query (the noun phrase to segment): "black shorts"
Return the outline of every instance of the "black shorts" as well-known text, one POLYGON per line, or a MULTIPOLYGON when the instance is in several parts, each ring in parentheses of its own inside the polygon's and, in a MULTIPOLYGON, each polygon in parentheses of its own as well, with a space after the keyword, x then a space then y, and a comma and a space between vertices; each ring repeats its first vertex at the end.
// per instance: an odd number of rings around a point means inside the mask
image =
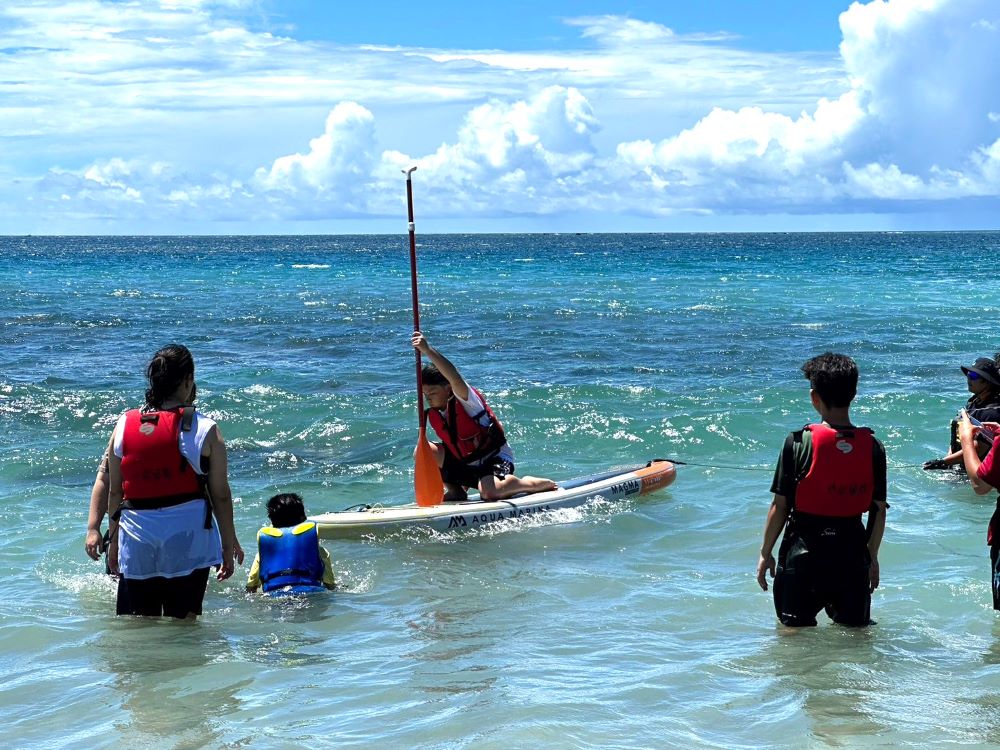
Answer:
POLYGON ((1000 611, 1000 546, 994 545, 990 547, 991 569, 991 584, 994 610, 1000 611))
POLYGON ((1000 610, 1000 496, 998 496, 996 508, 989 522, 987 534, 987 542, 990 546, 991 572, 991 584, 994 610, 1000 610))
POLYGON ((514 464, 504 459, 498 454, 486 458, 480 463, 472 465, 463 462, 456 458, 442 445, 438 444, 444 452, 444 462, 441 470, 442 478, 445 483, 461 486, 467 488, 477 488, 481 479, 487 476, 493 476, 501 480, 514 472, 514 464))
POLYGON ((870 559, 863 537, 859 539, 852 533, 841 539, 836 537, 810 538, 786 533, 779 554, 779 562, 774 578, 773 591, 776 614, 784 625, 792 627, 815 626, 817 614, 823 609, 834 622, 847 626, 860 627, 869 626, 871 597, 869 577, 870 559))
POLYGON ((133 615, 153 617, 165 616, 183 619, 191 614, 200 615, 207 585, 210 568, 201 568, 185 576, 173 577, 154 577, 146 579, 128 579, 120 576, 118 585, 116 611, 118 615, 133 615))

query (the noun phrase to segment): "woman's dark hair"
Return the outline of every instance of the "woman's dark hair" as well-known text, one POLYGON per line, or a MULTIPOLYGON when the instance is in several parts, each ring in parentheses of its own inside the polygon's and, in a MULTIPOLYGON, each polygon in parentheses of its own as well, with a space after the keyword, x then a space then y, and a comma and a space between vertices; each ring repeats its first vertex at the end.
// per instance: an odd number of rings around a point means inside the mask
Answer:
POLYGON ((449 381, 438 369, 434 364, 426 364, 422 367, 421 376, 422 385, 428 385, 432 386, 441 385, 448 385, 449 381))
POLYGON ((160 408, 166 399, 171 397, 186 378, 194 374, 194 362, 191 353, 185 346, 177 344, 168 344, 155 353, 146 368, 146 374, 149 385, 145 395, 147 404, 156 408, 160 408))
POLYGON ((810 383, 811 387, 827 407, 848 407, 856 394, 859 374, 856 364, 849 356, 827 352, 805 362, 801 369, 810 383))
POLYGON ((267 504, 267 513, 272 526, 280 528, 291 527, 306 521, 306 515, 303 500, 297 493, 283 493, 271 497, 267 504))

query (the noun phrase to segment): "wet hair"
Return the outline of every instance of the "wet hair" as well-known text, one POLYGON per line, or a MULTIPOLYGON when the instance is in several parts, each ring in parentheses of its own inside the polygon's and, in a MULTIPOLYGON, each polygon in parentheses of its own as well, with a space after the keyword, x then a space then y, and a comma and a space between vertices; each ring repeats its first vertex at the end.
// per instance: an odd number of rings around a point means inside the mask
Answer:
POLYGON ((155 353, 146 368, 146 375, 149 385, 145 395, 147 405, 158 408, 169 398, 174 394, 186 378, 194 374, 194 362, 191 353, 185 346, 177 344, 168 344, 155 353))
POLYGON ((306 515, 303 500, 297 493, 281 493, 270 498, 267 504, 267 513, 272 526, 280 528, 291 527, 306 521, 306 515))
POLYGON ((856 363, 849 356, 827 352, 806 361, 801 368, 813 389, 827 407, 848 407, 856 395, 859 373, 856 363))
POLYGON ((448 385, 449 381, 438 369, 434 364, 426 364, 422 367, 421 374, 422 385, 438 386, 439 385, 448 385))

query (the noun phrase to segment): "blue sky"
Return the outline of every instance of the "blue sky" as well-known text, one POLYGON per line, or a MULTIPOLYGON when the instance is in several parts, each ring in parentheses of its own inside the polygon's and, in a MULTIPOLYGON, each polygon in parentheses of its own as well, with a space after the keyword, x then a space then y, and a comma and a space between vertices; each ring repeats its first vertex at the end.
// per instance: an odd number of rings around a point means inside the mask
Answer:
POLYGON ((715 231, 1000 228, 1000 2, 985 0, 770 1, 602 2, 595 0, 486 3, 286 0, 5 0, 0 9, 0 231, 10 234, 395 232, 406 226, 402 166, 418 165, 414 178, 418 231, 715 231))
POLYGON ((545 49, 573 49, 579 45, 579 35, 563 23, 563 19, 586 16, 617 15, 659 23, 681 34, 723 31, 739 36, 742 48, 762 50, 835 50, 841 39, 837 19, 848 5, 842 0, 697 0, 640 0, 632 2, 603 2, 599 0, 514 0, 502 3, 475 3, 456 0, 422 3, 379 0, 363 3, 314 0, 274 0, 258 6, 260 13, 252 22, 257 29, 292 34, 297 38, 324 40, 347 44, 370 44, 520 50, 545 49))

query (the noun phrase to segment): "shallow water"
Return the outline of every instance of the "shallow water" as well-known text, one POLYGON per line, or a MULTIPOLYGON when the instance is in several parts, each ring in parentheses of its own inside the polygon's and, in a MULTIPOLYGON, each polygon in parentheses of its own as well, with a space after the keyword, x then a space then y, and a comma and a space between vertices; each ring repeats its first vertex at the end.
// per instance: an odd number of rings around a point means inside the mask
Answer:
POLYGON ((0 711, 14 747, 294 747, 560 748, 974 746, 1000 745, 1000 621, 990 607, 985 525, 994 504, 954 477, 915 468, 945 449, 948 420, 966 396, 959 366, 996 350, 997 294, 969 273, 1000 261, 1000 233, 933 234, 420 236, 421 318, 427 334, 488 397, 507 427, 522 472, 564 479, 660 456, 685 460, 674 486, 647 499, 593 506, 463 534, 402 534, 376 541, 328 542, 341 588, 331 596, 268 602, 242 593, 243 576, 210 585, 204 616, 195 624, 115 619, 113 587, 83 552, 86 506, 99 454, 117 415, 142 399, 142 368, 151 351, 174 339, 190 346, 197 361, 200 406, 221 423, 229 447, 238 533, 249 547, 270 493, 300 491, 312 512, 409 500, 416 422, 406 237, 86 238, 0 238, 0 488, 9 520, 0 551, 8 592, 0 638, 0 711), (787 634, 753 578, 774 463, 785 432, 812 419, 801 361, 828 348, 853 355, 863 372, 855 419, 873 427, 888 449, 891 508, 873 609, 878 625, 862 633, 828 625, 787 634))

